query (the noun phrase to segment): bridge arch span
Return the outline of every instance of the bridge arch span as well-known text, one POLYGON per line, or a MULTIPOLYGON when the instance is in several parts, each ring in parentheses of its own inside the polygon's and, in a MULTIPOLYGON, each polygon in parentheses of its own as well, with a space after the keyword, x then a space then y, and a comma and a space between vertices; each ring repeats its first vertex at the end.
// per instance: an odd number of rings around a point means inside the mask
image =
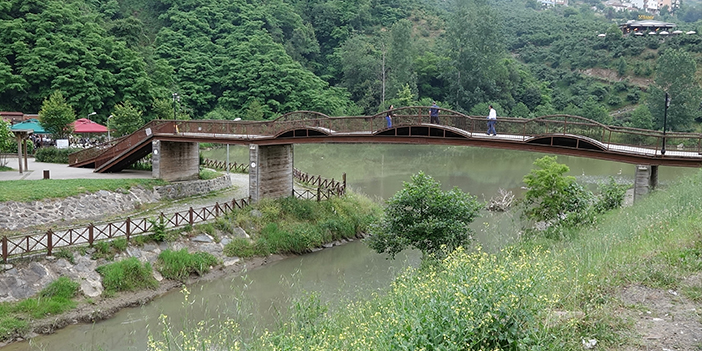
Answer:
POLYGON ((460 129, 452 127, 432 124, 421 124, 417 125, 395 125, 390 128, 380 130, 374 133, 373 136, 382 136, 384 137, 389 136, 408 137, 412 136, 419 137, 459 138, 464 138, 468 139, 471 138, 470 133, 460 129))
POLYGON ((563 134, 552 134, 548 135, 543 135, 525 140, 527 144, 562 147, 598 151, 607 151, 607 147, 600 142, 592 139, 575 135, 563 134))
POLYGON ((304 127, 298 127, 285 130, 278 133, 272 139, 296 138, 303 137, 318 137, 329 136, 331 133, 331 131, 325 128, 312 126, 308 126, 304 127))

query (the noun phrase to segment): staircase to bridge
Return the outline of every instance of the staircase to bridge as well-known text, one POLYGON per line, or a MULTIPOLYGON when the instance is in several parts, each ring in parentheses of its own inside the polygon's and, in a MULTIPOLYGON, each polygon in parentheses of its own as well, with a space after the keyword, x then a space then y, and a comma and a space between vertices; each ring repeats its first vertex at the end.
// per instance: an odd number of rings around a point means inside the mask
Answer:
MULTIPOLYGON (((313 111, 295 111, 270 121, 170 120, 154 120, 132 134, 103 145, 71 154, 68 160, 72 167, 94 167, 96 172, 117 172, 152 153, 153 176, 167 180, 182 180, 197 177, 199 161, 197 148, 199 142, 248 145, 250 149, 250 186, 264 186, 269 183, 283 181, 285 187, 273 194, 284 194, 292 184, 292 145, 303 143, 385 143, 457 145, 522 150, 602 159, 639 165, 637 169, 637 178, 648 178, 648 188, 656 186, 657 166, 702 167, 702 134, 653 131, 617 126, 607 126, 585 118, 569 115, 552 115, 529 119, 503 117, 498 119, 496 136, 488 136, 485 116, 469 116, 447 109, 439 109, 439 124, 430 123, 429 107, 417 106, 400 108, 371 116, 332 117, 313 111), (392 117, 392 126, 388 127, 385 117, 389 113, 392 117), (638 168, 646 171, 648 176, 638 176, 638 168)), ((263 197, 273 196, 264 189, 249 189, 263 197)))

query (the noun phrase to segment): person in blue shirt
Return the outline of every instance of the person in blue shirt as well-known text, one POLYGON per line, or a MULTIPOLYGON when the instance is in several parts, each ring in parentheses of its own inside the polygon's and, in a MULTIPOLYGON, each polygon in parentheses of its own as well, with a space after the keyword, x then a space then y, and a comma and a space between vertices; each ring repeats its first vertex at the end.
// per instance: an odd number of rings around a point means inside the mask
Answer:
POLYGON ((391 128, 392 126, 392 110, 394 109, 394 105, 391 105, 389 108, 389 110, 385 118, 387 123, 387 128, 391 128))
POLYGON ((439 111, 439 108, 435 101, 434 101, 430 109, 430 123, 439 124, 440 124, 438 115, 439 111))

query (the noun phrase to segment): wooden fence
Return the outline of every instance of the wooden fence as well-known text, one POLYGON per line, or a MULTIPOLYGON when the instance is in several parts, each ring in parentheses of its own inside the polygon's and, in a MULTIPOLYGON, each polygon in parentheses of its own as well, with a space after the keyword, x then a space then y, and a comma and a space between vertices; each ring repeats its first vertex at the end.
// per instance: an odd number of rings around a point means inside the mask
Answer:
POLYGON ((221 204, 219 203, 197 209, 190 207, 188 211, 169 214, 160 213, 156 218, 143 218, 133 219, 129 217, 125 220, 98 225, 90 224, 86 227, 69 229, 65 231, 55 232, 50 228, 46 233, 13 237, 4 236, 1 241, 2 249, 2 258, 4 262, 11 258, 46 252, 47 255, 51 255, 55 249, 77 245, 83 245, 87 244, 91 246, 97 241, 114 239, 123 237, 128 241, 134 236, 144 235, 151 232, 153 228, 153 223, 162 223, 168 228, 173 228, 200 223, 219 217, 236 209, 242 209, 250 204, 250 199, 241 199, 221 204))
MULTIPOLYGON (((160 213, 156 218, 141 218, 133 219, 129 217, 122 221, 96 225, 92 223, 85 227, 71 229, 56 232, 50 229, 45 233, 13 237, 4 236, 1 241, 2 261, 6 263, 8 259, 37 254, 45 253, 50 256, 56 249, 78 245, 93 245, 96 241, 111 240, 124 237, 128 241, 134 236, 139 236, 152 232, 154 223, 162 223, 168 228, 173 228, 205 222, 219 217, 236 209, 242 209, 250 204, 250 199, 235 199, 230 202, 194 209, 190 207, 188 211, 169 214, 160 213)), ((345 193, 346 185, 346 174, 343 175, 343 183, 311 176, 296 170, 298 174, 304 174, 303 179, 315 179, 306 183, 311 184, 318 184, 316 191, 311 190, 297 191, 293 189, 292 196, 299 198, 319 201, 329 199, 333 196, 341 196, 345 193)))
MULTIPOLYGON (((203 159, 202 165, 211 168, 221 170, 227 170, 227 165, 225 161, 221 161, 209 159, 203 159)), ((229 162, 229 171, 232 172, 247 173, 248 171, 249 165, 243 163, 239 164, 235 162, 229 162)))

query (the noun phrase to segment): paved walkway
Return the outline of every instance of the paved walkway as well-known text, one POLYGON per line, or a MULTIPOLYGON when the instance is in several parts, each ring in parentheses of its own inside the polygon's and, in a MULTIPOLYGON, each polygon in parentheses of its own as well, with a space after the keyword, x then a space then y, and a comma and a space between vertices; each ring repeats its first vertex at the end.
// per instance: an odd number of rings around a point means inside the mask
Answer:
POLYGON ((152 171, 147 171, 126 169, 117 173, 94 173, 92 168, 76 168, 70 167, 66 164, 36 162, 34 158, 28 158, 28 171, 19 174, 17 158, 10 158, 7 166, 15 170, 0 172, 0 181, 9 180, 36 180, 43 179, 44 170, 48 170, 51 179, 115 179, 138 178, 152 178, 152 171))

